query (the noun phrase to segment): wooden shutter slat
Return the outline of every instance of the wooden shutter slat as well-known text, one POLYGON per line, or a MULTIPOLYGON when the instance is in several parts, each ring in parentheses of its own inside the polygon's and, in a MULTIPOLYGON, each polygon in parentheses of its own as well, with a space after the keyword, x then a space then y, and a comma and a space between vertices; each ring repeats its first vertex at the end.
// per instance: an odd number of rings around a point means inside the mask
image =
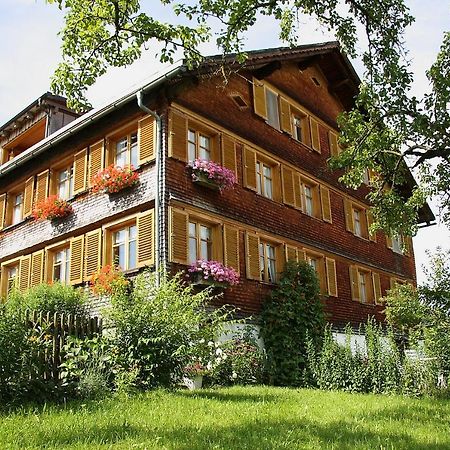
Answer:
POLYGON ((0 230, 4 228, 5 224, 6 204, 6 200, 7 196, 5 192, 4 194, 0 195, 0 230))
POLYGON ((73 187, 73 191, 74 195, 84 191, 87 187, 87 148, 75 154, 74 159, 74 164, 73 187))
POLYGON ((284 98, 280 96, 279 98, 280 100, 281 125, 281 129, 291 135, 292 133, 292 125, 291 114, 290 105, 288 101, 284 98))
POLYGON ((234 268, 238 273, 240 272, 239 255, 239 229, 228 225, 224 225, 223 228, 224 250, 224 262, 225 266, 234 268))
POLYGON ((392 249, 393 246, 392 239, 390 236, 386 235, 386 244, 389 249, 392 249))
POLYGON ((237 175, 236 147, 236 142, 229 136, 223 133, 222 138, 222 162, 223 166, 233 171, 237 175))
POLYGON ((145 163, 154 159, 156 154, 156 140, 157 133, 156 126, 156 122, 155 118, 151 116, 148 116, 138 121, 138 139, 139 157, 138 161, 139 165, 145 163))
POLYGON ((257 190, 256 169, 256 151, 255 151, 249 147, 245 146, 244 149, 244 183, 246 187, 255 191, 257 190))
POLYGON ((327 222, 331 223, 332 221, 332 217, 330 199, 330 194, 329 189, 323 186, 320 186, 321 207, 322 219, 327 222))
POLYGON ((186 117, 177 112, 172 110, 170 114, 169 121, 169 156, 187 162, 187 130, 188 130, 186 117))
POLYGON ((359 289, 358 270, 356 266, 350 266, 349 269, 350 279, 351 289, 352 299, 356 301, 360 301, 359 289))
POLYGON ((345 217, 346 229, 351 232, 354 233, 353 212, 352 204, 350 200, 348 198, 344 198, 344 205, 345 217))
POLYGON ((69 279, 71 284, 77 284, 82 283, 83 279, 84 253, 84 235, 72 238, 70 242, 70 275, 69 279))
POLYGON ((31 259, 31 255, 26 255, 28 256, 24 256, 20 259, 19 268, 19 280, 18 287, 21 293, 25 292, 28 289, 30 281, 31 259))
POLYGON ((139 268, 146 265, 154 265, 155 236, 155 231, 154 210, 152 210, 142 213, 137 218, 137 264, 139 268))
POLYGON ((330 154, 333 158, 334 157, 339 155, 338 142, 338 135, 332 131, 330 129, 328 134, 329 140, 330 154))
POLYGON ((311 139, 311 145, 314 150, 318 152, 321 152, 320 143, 319 128, 319 124, 314 118, 310 117, 310 121, 311 139))
POLYGON ((248 279, 259 280, 261 279, 260 263, 259 254, 259 237, 254 234, 246 233, 246 274, 248 279))
POLYGON ((298 249, 297 254, 298 252, 298 259, 299 263, 301 261, 306 261, 306 253, 305 249, 298 249))
POLYGON ((188 218, 188 214, 184 211, 172 208, 170 212, 170 260, 173 262, 188 265, 188 227, 189 223, 188 218))
POLYGON ((36 188, 35 197, 35 201, 36 203, 40 202, 44 200, 48 197, 49 181, 49 174, 50 172, 51 171, 47 170, 37 175, 36 188))
POLYGON ((281 168, 282 178, 283 201, 286 205, 295 206, 294 178, 293 171, 282 164, 281 168))
POLYGON ((326 258, 326 268, 327 280, 328 294, 329 296, 338 297, 337 283, 336 266, 335 260, 330 258, 326 258))
POLYGON ((375 233, 371 233, 370 230, 371 225, 372 227, 373 221, 373 213, 372 215, 371 211, 367 211, 367 218, 368 232, 369 240, 375 242, 377 241, 376 232, 375 233))
POLYGON ((102 140, 90 146, 89 151, 89 182, 92 186, 92 178, 100 171, 104 169, 104 141, 102 140))
POLYGON ((379 273, 372 272, 372 277, 374 289, 374 293, 375 303, 380 303, 380 298, 382 297, 381 290, 381 286, 380 277, 379 273))
POLYGON ((26 180, 24 189, 23 208, 23 218, 27 217, 32 214, 33 207, 34 185, 34 175, 26 180))
POLYGON ((303 204, 302 197, 302 188, 301 179, 299 175, 300 174, 294 173, 294 186, 295 206, 296 208, 302 210, 303 204))
POLYGON ((86 234, 85 237, 84 247, 85 251, 84 260, 84 271, 85 279, 89 279, 89 277, 101 267, 101 252, 102 230, 98 229, 93 231, 86 234))
POLYGON ((253 77, 253 90, 254 110, 255 114, 267 120, 267 109, 266 104, 265 89, 264 84, 259 80, 253 77))
POLYGON ((31 270, 30 283, 30 287, 36 286, 42 283, 43 279, 44 259, 44 251, 42 250, 37 252, 36 252, 31 255, 31 270))

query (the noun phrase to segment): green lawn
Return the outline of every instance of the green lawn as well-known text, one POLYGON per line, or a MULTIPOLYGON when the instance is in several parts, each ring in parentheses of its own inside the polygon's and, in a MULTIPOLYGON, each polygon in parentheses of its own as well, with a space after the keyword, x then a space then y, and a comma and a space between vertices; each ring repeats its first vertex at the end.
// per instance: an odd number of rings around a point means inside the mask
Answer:
POLYGON ((350 394, 309 390, 298 390, 264 387, 236 388, 198 391, 194 393, 183 391, 156 391, 130 398, 113 398, 99 402, 73 403, 64 406, 30 409, 1 416, 0 449, 50 448, 55 449, 236 449, 315 449, 322 448, 345 449, 450 449, 450 402, 437 400, 350 394))

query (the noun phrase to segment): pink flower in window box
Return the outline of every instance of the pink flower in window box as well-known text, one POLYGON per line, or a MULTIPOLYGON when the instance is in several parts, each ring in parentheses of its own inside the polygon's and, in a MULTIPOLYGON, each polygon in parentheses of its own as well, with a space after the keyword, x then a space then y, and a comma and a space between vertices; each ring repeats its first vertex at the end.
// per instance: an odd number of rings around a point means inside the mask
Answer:
POLYGON ((236 177, 233 171, 209 160, 197 159, 188 165, 192 172, 192 177, 194 182, 197 182, 211 188, 216 188, 221 192, 226 189, 233 188, 236 183, 236 177))
POLYGON ((199 275, 201 279, 207 282, 211 282, 212 284, 225 286, 230 285, 237 285, 239 282, 239 275, 233 268, 224 266, 221 262, 212 260, 199 260, 190 266, 188 270, 190 273, 199 275))

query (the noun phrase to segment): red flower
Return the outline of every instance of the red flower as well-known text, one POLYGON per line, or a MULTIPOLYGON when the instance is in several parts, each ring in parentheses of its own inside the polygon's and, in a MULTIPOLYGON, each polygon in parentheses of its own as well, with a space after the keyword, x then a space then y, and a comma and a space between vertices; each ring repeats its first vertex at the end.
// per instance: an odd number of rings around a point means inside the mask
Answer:
POLYGON ((122 167, 112 164, 105 169, 97 173, 92 179, 92 190, 95 194, 96 192, 111 193, 116 193, 127 187, 131 187, 137 184, 139 179, 139 174, 135 172, 132 166, 128 166, 122 167))
POLYGON ((106 265, 99 269, 91 276, 90 283, 92 290, 95 295, 108 295, 112 294, 118 290, 118 289, 127 286, 128 282, 122 272, 111 265, 106 265))
POLYGON ((41 201, 36 204, 32 214, 35 220, 52 220, 58 218, 66 217, 73 212, 72 206, 66 201, 61 199, 56 195, 52 195, 47 198, 41 201))

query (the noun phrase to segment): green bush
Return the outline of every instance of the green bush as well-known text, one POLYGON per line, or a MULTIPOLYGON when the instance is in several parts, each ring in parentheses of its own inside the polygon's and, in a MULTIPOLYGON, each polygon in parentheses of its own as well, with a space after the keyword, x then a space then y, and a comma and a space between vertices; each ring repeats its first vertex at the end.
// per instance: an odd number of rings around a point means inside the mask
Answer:
POLYGON ((289 386, 298 386, 304 383, 308 335, 313 346, 319 345, 325 325, 323 307, 320 297, 320 291, 319 282, 315 270, 305 262, 295 263, 289 262, 281 275, 279 283, 263 305, 261 315, 261 335, 264 341, 267 354, 267 371, 270 384, 289 386))

